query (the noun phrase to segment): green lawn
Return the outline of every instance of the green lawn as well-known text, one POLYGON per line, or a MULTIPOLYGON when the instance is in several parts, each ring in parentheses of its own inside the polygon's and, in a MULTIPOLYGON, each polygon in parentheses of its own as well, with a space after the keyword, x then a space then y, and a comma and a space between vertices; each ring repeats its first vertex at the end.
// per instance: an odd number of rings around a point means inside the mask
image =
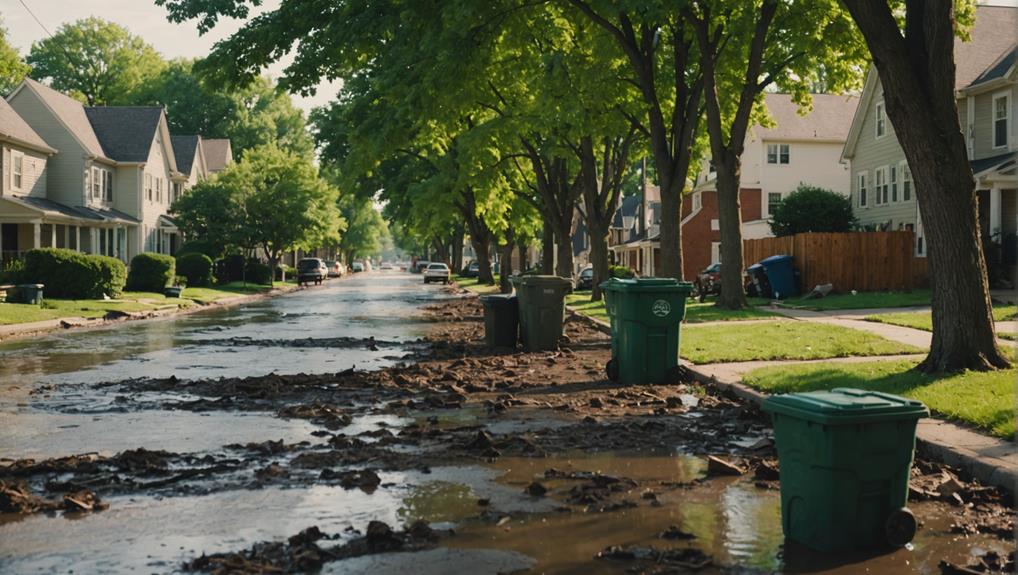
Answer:
POLYGON ((1018 373, 1015 369, 992 372, 965 372, 935 377, 911 371, 917 362, 907 361, 883 361, 852 364, 777 366, 758 369, 744 376, 744 383, 769 393, 781 393, 831 389, 837 387, 850 387, 874 390, 896 394, 922 401, 936 414, 970 424, 1004 439, 1011 439, 1015 433, 1016 378, 1018 373))
MULTIPOLYGON (((268 286, 239 282, 204 288, 185 288, 181 298, 167 298, 162 294, 151 292, 124 292, 120 298, 112 300, 81 300, 45 299, 40 307, 26 304, 0 303, 0 325, 7 325, 73 317, 95 318, 104 316, 108 311, 137 312, 151 311, 174 306, 183 308, 198 304, 210 302, 233 296, 254 294, 269 291, 268 286)), ((274 289, 294 282, 274 282, 274 289)))
POLYGON ((500 280, 499 274, 494 274, 495 285, 480 284, 477 278, 464 278, 454 274, 452 278, 459 286, 468 290, 482 295, 499 293, 500 289, 498 284, 500 280))
POLYGON ((835 294, 819 299, 804 300, 796 298, 783 301, 779 304, 784 307, 819 311, 857 309, 921 306, 929 305, 931 300, 931 291, 926 289, 907 292, 861 292, 854 295, 850 294, 835 294))
MULTIPOLYGON (((927 331, 932 331, 932 316, 930 311, 921 311, 917 312, 904 312, 870 315, 863 318, 867 321, 890 324, 927 331)), ((1018 306, 1012 305, 1005 305, 992 308, 995 322, 1018 320, 1018 306)), ((1003 332, 997 335, 1005 339, 1015 339, 1015 334, 1003 332)))
MULTIPOLYGON (((737 311, 731 311, 718 308, 710 301, 702 303, 690 299, 686 301, 686 323, 697 323, 715 321, 732 321, 762 319, 778 316, 778 314, 755 307, 768 303, 760 298, 750 298, 750 308, 737 311)), ((591 303, 589 290, 566 295, 566 304, 581 314, 607 321, 608 319, 603 300, 591 303)))
POLYGON ((773 321, 760 323, 701 326, 691 325, 684 326, 681 335, 681 356, 697 364, 762 360, 791 360, 820 359, 837 357, 889 355, 922 352, 918 348, 885 339, 870 333, 845 327, 798 321, 773 321))

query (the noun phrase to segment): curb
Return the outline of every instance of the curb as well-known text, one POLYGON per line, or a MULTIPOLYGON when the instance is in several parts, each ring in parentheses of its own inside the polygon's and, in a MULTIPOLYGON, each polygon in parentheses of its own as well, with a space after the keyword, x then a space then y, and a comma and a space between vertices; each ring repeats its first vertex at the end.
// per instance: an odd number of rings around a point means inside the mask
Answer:
MULTIPOLYGON (((916 449, 927 457, 962 470, 985 485, 998 487, 1013 495, 1018 494, 1018 466, 1009 466, 999 458, 982 454, 972 449, 940 441, 935 437, 920 438, 917 434, 916 449)), ((698 369, 695 365, 682 361, 682 363, 697 382, 715 387, 759 406, 769 396, 737 381, 721 380, 698 369)), ((567 307, 572 315, 590 324, 605 333, 610 333, 610 324, 579 313, 567 307)), ((1018 447, 1010 443, 999 441, 1001 450, 1015 453, 1018 447)), ((945 425, 953 425, 945 421, 939 420, 945 425)))

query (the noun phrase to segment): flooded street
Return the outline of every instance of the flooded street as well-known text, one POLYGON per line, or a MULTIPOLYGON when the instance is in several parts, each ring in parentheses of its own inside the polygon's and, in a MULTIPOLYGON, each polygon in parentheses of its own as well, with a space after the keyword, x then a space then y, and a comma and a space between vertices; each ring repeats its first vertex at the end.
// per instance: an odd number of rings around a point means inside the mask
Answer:
POLYGON ((735 572, 938 573, 941 559, 962 565, 993 551, 1006 555, 1015 545, 1000 528, 1010 517, 995 493, 979 492, 962 508, 937 500, 910 502, 922 526, 910 547, 872 556, 822 556, 784 544, 770 424, 754 409, 694 384, 632 388, 609 385, 601 374, 609 343, 602 334, 570 320, 567 343, 560 352, 496 355, 480 346, 479 304, 438 285, 423 286, 419 276, 383 272, 353 276, 313 289, 228 309, 100 330, 66 332, 0 347, 0 488, 0 502, 20 502, 22 513, 0 513, 0 573, 170 573, 191 570, 252 573, 279 570, 333 573, 504 573, 735 572), (708 454, 721 454, 745 468, 743 476, 720 476, 707 465, 708 454), (79 504, 85 491, 100 498, 102 505, 79 504))

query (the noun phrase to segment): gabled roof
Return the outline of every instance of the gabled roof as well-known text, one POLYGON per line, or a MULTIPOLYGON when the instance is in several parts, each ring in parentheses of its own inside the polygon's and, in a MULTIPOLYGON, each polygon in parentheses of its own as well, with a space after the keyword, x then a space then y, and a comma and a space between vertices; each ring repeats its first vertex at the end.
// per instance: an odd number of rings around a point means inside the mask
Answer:
MULTIPOLYGON (((979 5, 976 9, 975 23, 970 31, 970 41, 966 42, 956 37, 954 43, 954 53, 956 69, 955 90, 960 90, 1001 77, 1013 68, 1018 38, 1018 7, 979 5)), ((861 127, 876 91, 880 78, 874 67, 870 66, 856 113, 842 155, 842 160, 853 157, 861 127)))
POLYGON ((186 175, 190 175, 199 147, 200 136, 196 135, 172 135, 171 141, 178 169, 182 173, 186 175))
POLYGON ((104 152, 81 103, 60 92, 46 86, 30 78, 26 78, 22 85, 9 96, 8 100, 13 99, 21 90, 26 89, 32 91, 57 118, 81 145, 87 153, 99 157, 104 157, 104 152))
POLYGON ((6 100, 0 99, 0 139, 6 139, 25 146, 49 153, 54 153, 57 151, 48 145, 10 105, 6 100))
POLYGON ((640 197, 636 195, 624 197, 622 200, 621 205, 614 215, 611 225, 614 228, 624 228, 624 217, 635 217, 638 211, 640 204, 640 197))
POLYGON ((799 113, 799 107, 791 98, 790 94, 766 93, 765 104, 776 126, 767 128, 757 126, 755 130, 762 140, 777 140, 842 142, 847 138, 859 100, 855 95, 812 94, 813 107, 805 117, 799 113))
POLYGON ((976 10, 975 23, 970 32, 971 41, 966 42, 956 38, 954 49, 956 68, 955 90, 986 81, 978 79, 997 63, 1002 55, 1013 49, 1018 38, 1018 8, 1002 6, 978 6, 976 10))
POLYGON ((984 158, 977 160, 971 160, 970 163, 974 176, 978 177, 985 172, 992 171, 1000 167, 1009 162, 1013 162, 1015 157, 1015 153, 1006 153, 995 156, 984 158))
POLYGON ((163 109, 159 107, 143 106, 145 107, 118 106, 114 107, 85 107, 85 112, 102 147, 106 156, 118 162, 141 163, 147 162, 153 140, 163 115, 163 109))
POLYGON ((205 155, 205 162, 207 170, 211 173, 222 171, 226 166, 232 162, 232 153, 231 144, 229 139, 203 139, 202 143, 205 155))

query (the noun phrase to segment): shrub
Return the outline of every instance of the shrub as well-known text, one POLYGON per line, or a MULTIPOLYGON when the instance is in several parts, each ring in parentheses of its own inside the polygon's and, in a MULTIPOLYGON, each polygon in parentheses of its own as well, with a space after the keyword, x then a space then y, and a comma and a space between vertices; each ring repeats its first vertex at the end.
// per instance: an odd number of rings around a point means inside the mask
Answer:
POLYGON ((214 245, 210 242, 202 240, 194 240, 186 242, 177 252, 176 255, 177 259, 184 255, 194 253, 203 254, 214 260, 220 256, 222 251, 219 247, 214 245))
POLYGON ((210 285, 213 280, 213 263, 209 256, 202 253, 192 252, 177 257, 176 262, 176 273, 185 277, 188 285, 197 287, 210 285))
POLYGON ((24 273, 24 261, 20 259, 12 259, 2 262, 0 269, 0 284, 12 284, 25 283, 23 279, 24 273))
POLYGON ((241 281, 245 279, 245 269, 246 261, 244 256, 240 254, 231 254, 216 262, 216 277, 222 283, 227 283, 237 281, 241 281))
POLYGON ((248 260, 246 274, 247 281, 258 284, 269 285, 271 284, 271 271, 268 265, 260 262, 256 259, 252 259, 248 260))
POLYGON ((631 279, 635 277, 635 274, 632 270, 625 266, 617 265, 612 265, 609 270, 609 276, 614 278, 623 279, 631 279))
POLYGON ((44 284, 45 294, 50 297, 80 299, 98 299, 104 296, 118 297, 124 288, 126 273, 125 265, 115 258, 85 254, 66 249, 42 248, 28 251, 25 255, 24 270, 21 274, 21 282, 44 284))
POLYGON ((846 232, 855 229, 858 224, 853 212, 851 198, 832 191, 801 183, 798 188, 782 200, 772 211, 770 224, 771 230, 776 236, 784 236, 807 232, 846 232))
POLYGON ((289 279, 295 279, 297 273, 296 268, 285 264, 280 264, 275 271, 274 279, 277 281, 282 281, 283 277, 283 273, 285 270, 285 277, 289 279))
POLYGON ((171 256, 153 253, 140 253, 132 259, 127 280, 127 289, 131 291, 145 291, 162 293, 166 287, 170 285, 175 275, 175 259, 171 256))

